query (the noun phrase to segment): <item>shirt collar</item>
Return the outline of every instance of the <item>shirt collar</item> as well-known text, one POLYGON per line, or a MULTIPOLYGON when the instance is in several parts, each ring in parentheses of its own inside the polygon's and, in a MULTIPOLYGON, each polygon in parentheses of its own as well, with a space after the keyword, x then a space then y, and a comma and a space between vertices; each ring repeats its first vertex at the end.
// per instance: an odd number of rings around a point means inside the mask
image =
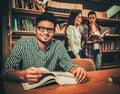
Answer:
MULTIPOLYGON (((53 43, 55 39, 52 38, 47 45, 47 49, 46 47, 45 51, 49 49, 53 43)), ((37 39, 35 36, 33 39, 35 41, 35 45, 37 49, 41 49, 38 44, 37 39)))

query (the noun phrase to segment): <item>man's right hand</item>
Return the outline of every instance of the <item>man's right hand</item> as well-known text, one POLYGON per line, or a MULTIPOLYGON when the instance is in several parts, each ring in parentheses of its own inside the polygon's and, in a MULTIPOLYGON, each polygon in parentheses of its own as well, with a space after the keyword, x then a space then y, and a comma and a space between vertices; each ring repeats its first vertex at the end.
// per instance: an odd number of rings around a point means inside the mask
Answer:
POLYGON ((25 70, 19 71, 20 75, 20 79, 29 83, 34 83, 38 81, 38 77, 39 79, 44 73, 45 75, 45 72, 39 69, 34 67, 31 67, 25 70))
POLYGON ((12 70, 8 72, 7 79, 11 81, 24 81, 30 83, 34 83, 38 81, 38 77, 39 79, 43 74, 47 73, 46 72, 35 67, 30 67, 30 68, 23 70, 12 70))

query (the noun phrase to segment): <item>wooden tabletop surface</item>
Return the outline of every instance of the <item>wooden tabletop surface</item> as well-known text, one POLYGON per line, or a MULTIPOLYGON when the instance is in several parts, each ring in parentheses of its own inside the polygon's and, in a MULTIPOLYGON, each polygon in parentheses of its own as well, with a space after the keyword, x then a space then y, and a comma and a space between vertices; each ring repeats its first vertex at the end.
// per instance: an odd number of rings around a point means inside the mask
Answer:
POLYGON ((105 70, 93 71, 87 73, 88 75, 89 81, 83 84, 74 85, 70 85, 60 86, 57 84, 47 86, 43 87, 39 87, 35 89, 25 91, 20 83, 10 82, 4 82, 4 85, 6 94, 120 94, 120 86, 113 84, 108 81, 108 77, 113 76, 115 76, 120 75, 120 68, 116 68, 114 69, 109 69, 105 70))

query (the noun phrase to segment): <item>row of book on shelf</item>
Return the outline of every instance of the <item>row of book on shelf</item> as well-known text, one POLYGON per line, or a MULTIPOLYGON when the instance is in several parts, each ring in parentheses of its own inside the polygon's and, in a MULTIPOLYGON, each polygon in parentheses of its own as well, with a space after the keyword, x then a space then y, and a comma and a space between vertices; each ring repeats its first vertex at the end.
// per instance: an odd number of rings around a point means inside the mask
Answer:
POLYGON ((12 30, 17 31, 33 31, 34 25, 34 19, 30 18, 26 17, 28 18, 24 17, 20 17, 12 16, 12 30))
MULTIPOLYGON (((35 18, 29 17, 16 16, 12 16, 12 30, 17 31, 33 31, 35 20, 35 18)), ((113 27, 109 26, 111 27, 107 26, 101 26, 103 32, 104 31, 109 30, 109 33, 112 34, 120 34, 119 29, 120 27, 116 26, 118 27, 114 26, 113 27)), ((67 23, 66 22, 62 22, 62 23, 57 24, 56 29, 56 33, 63 33, 64 35, 65 31, 65 27, 67 23)))
MULTIPOLYGON (((106 42, 105 40, 103 44, 102 42, 101 49, 103 51, 109 51, 107 50, 111 51, 109 50, 113 51, 111 50, 117 50, 115 51, 120 50, 120 40, 107 40, 106 42)), ((23 38, 28 38, 32 36, 12 36, 14 37, 13 40, 13 46, 14 44, 18 39, 23 38)), ((63 40, 61 40, 64 45, 64 43, 66 41, 63 40)))
MULTIPOLYGON (((24 17, 12 16, 12 30, 15 31, 19 31, 17 32, 22 31, 29 31, 33 32, 34 28, 35 20, 35 18, 24 17)), ((55 29, 56 33, 64 33, 65 29, 65 25, 62 24, 66 24, 65 23, 61 23, 60 26, 58 23, 55 29)))
POLYGON ((119 25, 116 24, 116 26, 101 26, 102 30, 102 31, 109 30, 109 33, 112 34, 120 34, 119 30, 120 32, 120 28, 119 25))
MULTIPOLYGON (((104 42, 102 43, 101 48, 102 51, 107 51, 107 50, 120 50, 120 38, 118 38, 116 39, 116 37, 111 38, 108 36, 108 38, 106 38, 106 36, 104 36, 104 42)), ((24 35, 24 36, 16 36, 16 35, 14 35, 12 36, 15 42, 17 40, 21 38, 27 38, 32 36, 26 36, 24 35)), ((63 42, 63 45, 65 41, 64 41, 64 39, 61 40, 63 42)), ((97 37, 93 37, 93 38, 97 38, 97 37)), ((109 35, 109 34, 108 34, 109 35)))
MULTIPOLYGON (((67 10, 68 11, 67 13, 68 15, 71 10, 75 9, 73 10, 82 10, 82 13, 84 17, 87 17, 87 15, 90 10, 86 9, 83 9, 83 5, 81 4, 76 4, 70 3, 60 2, 52 0, 47 0, 47 2, 44 6, 43 3, 44 0, 43 1, 41 0, 12 0, 12 7, 15 8, 27 9, 34 10, 39 10, 41 12, 47 11, 61 13, 66 13, 67 10)), ((12 19, 12 30, 19 31, 33 31, 34 24, 34 20, 31 16, 31 19, 27 17, 20 17, 16 16, 18 17, 13 16, 12 19)), ((67 23, 63 22, 65 23, 61 23, 57 25, 56 29, 56 33, 64 33, 65 31, 65 24, 67 23)), ((106 12, 97 12, 96 10, 97 16, 97 17, 102 18, 107 18, 106 12)), ((110 29, 109 27, 109 31, 112 31, 111 27, 110 29)))
POLYGON ((46 9, 45 7, 46 11, 53 12, 60 13, 64 14, 62 13, 69 14, 71 14, 69 13, 73 10, 82 10, 83 9, 83 5, 82 4, 78 4, 77 2, 77 4, 71 3, 62 2, 51 0, 49 0, 46 5, 46 9))
POLYGON ((101 47, 102 52, 103 51, 108 50, 120 50, 120 39, 117 39, 113 40, 105 40, 101 47))
POLYGON ((12 7, 15 8, 21 8, 25 9, 38 10, 41 12, 44 12, 45 10, 43 6, 42 7, 42 2, 39 1, 41 0, 12 0, 12 7))
MULTIPOLYGON (((45 0, 11 0, 13 1, 12 3, 12 7, 15 8, 20 8, 25 9, 29 10, 27 9, 34 10, 39 10, 41 12, 47 11, 60 13, 64 13, 71 14, 69 13, 73 10, 82 10, 82 13, 84 17, 87 17, 89 11, 92 11, 88 9, 83 9, 83 4, 70 3, 62 2, 51 0, 46 0, 46 3, 42 2, 45 0)), ((107 13, 105 12, 100 11, 96 11, 97 17, 98 18, 106 18, 104 19, 108 18, 107 15, 107 13)))

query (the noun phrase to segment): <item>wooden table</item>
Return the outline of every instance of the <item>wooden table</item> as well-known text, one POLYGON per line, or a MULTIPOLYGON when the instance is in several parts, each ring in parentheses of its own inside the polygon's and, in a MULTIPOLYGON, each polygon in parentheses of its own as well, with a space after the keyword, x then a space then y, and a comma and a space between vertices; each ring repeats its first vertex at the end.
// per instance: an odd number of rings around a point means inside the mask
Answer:
POLYGON ((73 85, 60 86, 56 84, 47 86, 45 87, 40 87, 32 90, 24 91, 24 90, 20 83, 10 82, 4 82, 4 85, 6 94, 120 94, 120 86, 113 84, 108 81, 108 77, 113 76, 120 75, 120 68, 116 68, 114 69, 102 70, 98 71, 88 72, 88 76, 89 80, 88 82, 83 84, 73 85))

